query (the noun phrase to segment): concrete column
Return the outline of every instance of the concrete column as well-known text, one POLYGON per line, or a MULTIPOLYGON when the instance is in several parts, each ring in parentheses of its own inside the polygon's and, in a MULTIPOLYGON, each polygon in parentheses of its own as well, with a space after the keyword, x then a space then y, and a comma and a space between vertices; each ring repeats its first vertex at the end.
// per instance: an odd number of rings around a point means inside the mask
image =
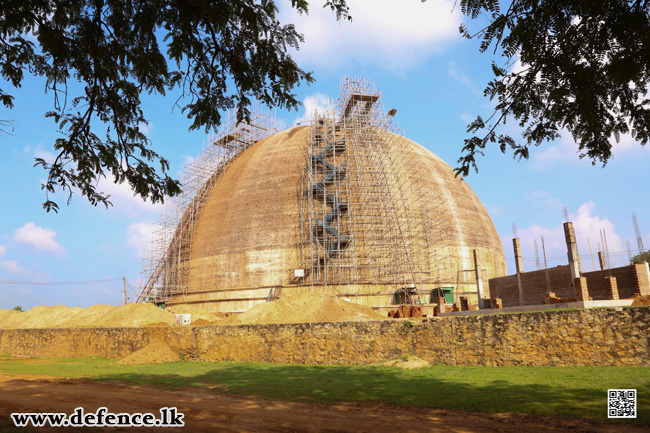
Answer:
POLYGON ((477 258, 477 254, 476 250, 473 250, 474 265, 475 273, 476 285, 478 300, 478 304, 479 308, 484 308, 483 291, 483 286, 480 269, 477 258))
POLYGON ((606 269, 605 268, 605 263, 604 256, 603 252, 598 251, 598 256, 600 268, 602 270, 606 269))
POLYGON ((572 224, 571 222, 565 222, 564 225, 565 238, 567 246, 568 257, 574 293, 576 300, 578 295, 576 287, 576 279, 581 277, 579 258, 577 252, 577 248, 575 236, 572 224))
POLYGON ((575 255, 577 256, 578 274, 578 275, 582 275, 581 261, 580 256, 579 254, 575 255))
POLYGON ((608 298, 614 300, 618 300, 619 296, 616 277, 610 277, 605 277, 606 284, 608 289, 608 298))
POLYGON ((523 273, 523 265, 522 261, 521 252, 520 242, 519 238, 513 238, 513 246, 515 259, 517 280, 519 296, 519 302, 520 306, 524 306, 524 296, 521 278, 521 274, 523 273))

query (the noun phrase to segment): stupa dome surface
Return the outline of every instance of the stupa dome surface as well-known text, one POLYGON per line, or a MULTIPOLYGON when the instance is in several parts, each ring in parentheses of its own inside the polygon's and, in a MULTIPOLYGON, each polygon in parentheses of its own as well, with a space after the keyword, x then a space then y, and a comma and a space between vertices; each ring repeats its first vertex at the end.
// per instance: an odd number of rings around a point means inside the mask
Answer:
MULTIPOLYGON (((305 236, 309 236, 305 229, 305 163, 310 133, 309 125, 277 132, 249 147, 230 163, 200 211, 192 238, 187 293, 172 300, 172 304, 188 303, 214 311, 243 311, 280 293, 284 296, 307 292, 335 292, 353 301, 377 307, 387 307, 395 303, 394 289, 357 270, 358 282, 348 275, 344 285, 326 285, 310 282, 314 275, 297 276, 296 269, 305 270, 309 246, 305 244, 305 236)), ((434 200, 437 204, 431 211, 437 223, 427 229, 445 230, 444 241, 429 242, 425 239, 432 234, 414 236, 399 255, 408 257, 426 251, 427 257, 419 266, 437 268, 436 274, 418 284, 423 303, 428 303, 430 290, 442 287, 452 287, 456 293, 476 293, 473 270, 475 250, 485 287, 489 278, 506 275, 505 259, 500 239, 487 211, 466 181, 455 177, 451 167, 434 154, 411 140, 386 131, 392 142, 399 142, 401 146, 387 150, 394 153, 395 160, 415 161, 417 175, 411 175, 412 167, 394 169, 402 173, 391 173, 389 168, 383 178, 389 183, 396 179, 403 179, 399 187, 405 196, 404 200, 414 205, 408 191, 418 191, 421 197, 434 200)), ((372 204, 357 198, 357 203, 352 203, 355 191, 348 191, 350 220, 372 204)), ((350 248, 340 254, 341 258, 357 254, 360 264, 374 246, 358 246, 355 254, 350 248)), ((404 216, 397 216, 391 225, 398 226, 406 222, 404 216)), ((390 226, 381 228, 376 236, 385 236, 390 226)), ((351 164, 348 176, 354 176, 351 164)), ((351 232, 349 239, 354 239, 355 233, 351 232)))

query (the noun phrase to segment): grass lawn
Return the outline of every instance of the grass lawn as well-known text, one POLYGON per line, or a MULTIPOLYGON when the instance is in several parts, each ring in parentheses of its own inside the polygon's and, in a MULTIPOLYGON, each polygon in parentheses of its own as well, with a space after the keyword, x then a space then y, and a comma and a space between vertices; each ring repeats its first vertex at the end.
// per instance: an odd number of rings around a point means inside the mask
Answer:
POLYGON ((414 370, 403 370, 395 367, 359 366, 282 365, 238 362, 197 362, 185 361, 173 363, 135 366, 119 365, 114 360, 93 358, 63 359, 21 359, 0 357, 0 374, 38 374, 65 377, 82 377, 104 381, 111 381, 176 389, 193 387, 276 400, 327 403, 372 401, 412 406, 494 412, 505 412, 568 418, 607 419, 607 389, 612 388, 636 388, 638 393, 636 423, 650 425, 650 367, 479 367, 435 366, 414 370))

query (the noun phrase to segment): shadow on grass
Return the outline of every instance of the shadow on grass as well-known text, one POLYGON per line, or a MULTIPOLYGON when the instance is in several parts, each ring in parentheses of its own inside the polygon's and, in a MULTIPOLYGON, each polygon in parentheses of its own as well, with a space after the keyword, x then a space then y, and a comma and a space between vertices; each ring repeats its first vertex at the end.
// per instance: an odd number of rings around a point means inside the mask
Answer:
POLYGON ((382 402, 400 405, 473 411, 502 412, 569 418, 607 419, 607 388, 637 388, 637 419, 623 421, 650 425, 650 369, 639 369, 623 367, 460 367, 438 366, 415 370, 403 370, 388 367, 358 366, 277 365, 250 363, 178 363, 137 367, 136 371, 106 373, 93 377, 98 380, 111 381, 176 389, 192 387, 277 400, 326 403, 355 402, 382 402), (173 373, 175 364, 182 368, 173 373))

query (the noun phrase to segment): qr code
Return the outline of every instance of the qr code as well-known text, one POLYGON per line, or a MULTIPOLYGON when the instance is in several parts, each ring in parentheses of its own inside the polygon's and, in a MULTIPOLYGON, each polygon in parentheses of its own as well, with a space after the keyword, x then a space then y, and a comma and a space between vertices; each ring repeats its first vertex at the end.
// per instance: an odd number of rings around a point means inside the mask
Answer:
POLYGON ((637 394, 636 389, 608 389, 608 418, 636 418, 636 400, 637 394))

